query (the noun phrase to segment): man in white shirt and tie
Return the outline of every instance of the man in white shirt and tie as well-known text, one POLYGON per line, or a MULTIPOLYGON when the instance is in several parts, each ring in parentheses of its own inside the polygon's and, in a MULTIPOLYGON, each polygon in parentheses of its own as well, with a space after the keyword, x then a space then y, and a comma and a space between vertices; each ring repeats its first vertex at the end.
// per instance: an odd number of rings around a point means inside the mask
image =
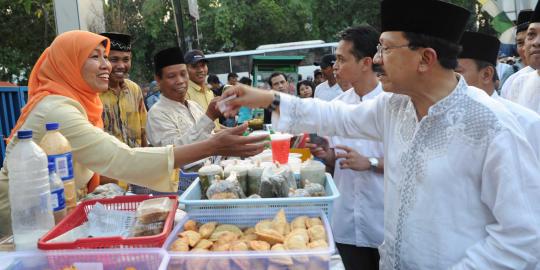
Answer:
POLYGON ((291 133, 308 132, 331 136, 335 135, 383 141, 385 162, 384 215, 384 243, 379 247, 381 269, 535 269, 540 251, 540 178, 540 166, 535 154, 514 116, 496 101, 467 84, 462 76, 454 72, 460 48, 459 41, 470 16, 470 11, 439 0, 419 1, 382 0, 381 5, 381 34, 374 62, 382 67, 379 77, 385 91, 393 93, 380 95, 359 105, 349 105, 338 102, 326 102, 315 99, 301 99, 291 96, 242 86, 232 88, 225 92, 223 98, 236 94, 237 98, 229 101, 230 110, 225 114, 232 115, 241 106, 267 107, 273 110, 273 128, 291 133))

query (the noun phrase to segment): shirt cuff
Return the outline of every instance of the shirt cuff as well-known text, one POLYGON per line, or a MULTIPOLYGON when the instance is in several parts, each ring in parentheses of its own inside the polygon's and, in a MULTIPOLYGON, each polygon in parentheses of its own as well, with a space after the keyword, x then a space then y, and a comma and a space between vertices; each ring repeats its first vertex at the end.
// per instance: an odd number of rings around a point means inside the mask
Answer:
POLYGON ((196 125, 205 131, 209 134, 213 131, 216 125, 215 124, 207 115, 203 115, 200 119, 199 123, 196 125))
POLYGON ((179 171, 178 170, 174 168, 175 157, 174 156, 174 147, 173 145, 164 146, 167 148, 168 154, 168 160, 167 167, 170 177, 170 186, 169 190, 173 192, 177 192, 178 188, 179 175, 179 171))
POLYGON ((272 126, 274 130, 282 132, 291 132, 290 127, 294 124, 293 120, 292 113, 295 101, 293 96, 286 94, 280 94, 279 114, 276 110, 272 112, 272 126))

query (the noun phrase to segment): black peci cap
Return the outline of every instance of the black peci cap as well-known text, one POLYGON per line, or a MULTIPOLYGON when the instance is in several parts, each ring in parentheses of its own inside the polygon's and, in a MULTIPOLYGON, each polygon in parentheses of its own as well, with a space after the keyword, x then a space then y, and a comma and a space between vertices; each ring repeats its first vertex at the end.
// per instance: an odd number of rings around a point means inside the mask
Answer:
POLYGON ((534 11, 529 9, 525 10, 521 10, 518 15, 518 18, 516 24, 518 25, 524 23, 529 22, 531 18, 534 13, 534 11))
POLYGON ((493 36, 475 32, 467 31, 463 33, 460 44, 463 48, 458 58, 467 58, 485 61, 495 65, 497 64, 497 60, 500 44, 499 39, 493 36))
POLYGON ((540 1, 539 1, 536 6, 534 11, 529 21, 531 23, 536 23, 540 22, 540 1))
POLYGON ((527 30, 529 23, 530 20, 534 13, 534 11, 532 10, 523 10, 519 12, 518 17, 516 24, 517 24, 516 29, 516 33, 519 33, 527 30))
POLYGON ((124 51, 128 52, 131 51, 131 36, 127 34, 112 32, 106 32, 99 35, 101 35, 109 38, 111 42, 110 50, 124 51))
POLYGON ((154 56, 155 74, 158 74, 161 70, 164 67, 172 65, 181 64, 185 64, 185 63, 182 50, 178 47, 171 47, 173 48, 168 48, 160 51, 154 56))
POLYGON ((470 13, 467 9, 448 3, 436 0, 415 0, 411 1, 397 0, 385 0, 381 2, 381 32, 394 31, 411 32, 426 35, 443 39, 456 44, 458 43, 469 19, 470 13))

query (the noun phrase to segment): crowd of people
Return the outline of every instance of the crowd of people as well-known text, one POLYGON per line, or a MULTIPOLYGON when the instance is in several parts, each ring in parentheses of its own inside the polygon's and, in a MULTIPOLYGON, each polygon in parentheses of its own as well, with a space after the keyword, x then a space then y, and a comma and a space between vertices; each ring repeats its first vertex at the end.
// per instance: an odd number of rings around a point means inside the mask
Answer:
MULTIPOLYGON (((314 157, 322 161, 333 176, 341 195, 335 202, 331 222, 334 238, 345 269, 540 269, 540 72, 540 7, 520 12, 516 26, 517 61, 511 65, 501 63, 499 55, 500 42, 496 37, 464 30, 471 14, 466 9, 439 0, 417 1, 383 0, 381 4, 381 32, 370 26, 349 27, 341 32, 335 54, 322 56, 312 79, 300 80, 294 87, 285 73, 275 71, 267 79, 268 89, 253 88, 251 79, 230 73, 225 84, 208 71, 208 60, 200 49, 183 52, 178 46, 162 50, 154 55, 154 81, 144 90, 128 78, 131 62, 131 37, 124 33, 103 33, 99 35, 82 31, 71 31, 58 36, 37 62, 30 77, 28 102, 14 129, 35 129, 34 138, 40 140, 45 122, 58 122, 62 133, 73 146, 77 187, 84 190, 92 181, 117 183, 125 188, 143 186, 159 191, 174 191, 177 187, 176 169, 197 170, 210 155, 249 156, 262 151, 265 136, 243 137, 247 121, 257 109, 264 109, 264 122, 272 125, 277 132, 318 134, 320 139, 307 144, 314 157), (229 111, 218 111, 217 102, 233 95, 237 96, 227 102, 229 111)), ((0 172, 0 219, 9 221, 8 172, 4 166, 0 172)), ((6 152, 6 161, 18 138, 11 137, 6 152)), ((0 224, 0 235, 10 233, 9 222, 0 224)))

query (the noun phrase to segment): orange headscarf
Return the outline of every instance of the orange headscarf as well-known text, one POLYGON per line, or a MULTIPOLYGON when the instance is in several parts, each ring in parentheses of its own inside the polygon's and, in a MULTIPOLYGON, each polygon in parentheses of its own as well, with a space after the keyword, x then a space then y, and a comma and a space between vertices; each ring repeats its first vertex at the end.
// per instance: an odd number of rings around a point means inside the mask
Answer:
POLYGON ((64 33, 56 37, 50 46, 41 55, 34 67, 31 73, 28 86, 29 92, 29 98, 27 103, 22 110, 19 118, 9 138, 9 141, 21 127, 32 110, 43 98, 49 95, 61 95, 72 99, 80 103, 85 110, 90 123, 99 128, 103 128, 102 113, 103 107, 98 92, 90 88, 83 78, 81 71, 84 64, 93 50, 105 40, 107 40, 106 53, 108 55, 110 47, 110 43, 107 37, 101 36, 90 32, 77 30, 64 33))

